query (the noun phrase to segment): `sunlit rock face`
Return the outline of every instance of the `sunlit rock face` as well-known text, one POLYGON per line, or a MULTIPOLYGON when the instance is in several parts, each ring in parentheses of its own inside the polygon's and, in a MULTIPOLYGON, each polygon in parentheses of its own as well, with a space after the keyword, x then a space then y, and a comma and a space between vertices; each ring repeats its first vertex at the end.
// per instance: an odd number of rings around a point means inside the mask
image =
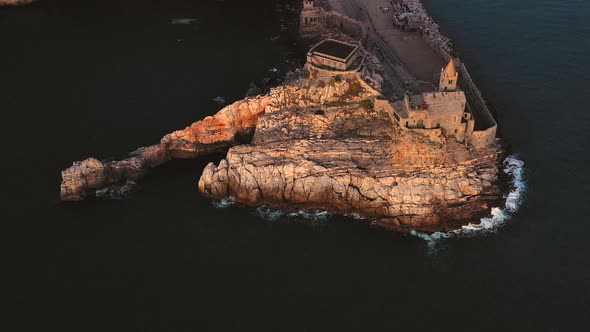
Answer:
POLYGON ((205 168, 198 184, 200 192, 205 196, 218 199, 232 197, 240 202, 254 206, 267 205, 284 209, 311 210, 321 209, 343 214, 355 213, 397 230, 417 229, 428 230, 452 229, 489 211, 490 202, 499 199, 500 193, 497 183, 499 147, 495 145, 477 149, 444 136, 440 130, 415 131, 400 127, 394 119, 392 106, 388 101, 380 99, 380 94, 358 76, 313 78, 300 71, 289 77, 284 85, 272 89, 268 94, 239 101, 224 108, 214 115, 165 136, 159 144, 133 151, 125 160, 106 162, 91 158, 76 163, 62 172, 61 199, 68 201, 83 200, 99 190, 139 179, 155 167, 173 158, 194 158, 207 154, 228 151, 226 157, 217 164, 211 163, 205 168))
POLYGON ((29 4, 35 1, 36 0, 0 0, 0 6, 9 6, 7 5, 15 6, 29 4))
POLYGON ((269 98, 265 96, 260 96, 255 98, 247 99, 237 102, 222 109, 215 115, 196 122, 184 129, 176 131, 163 137, 160 144, 140 148, 130 153, 128 158, 118 161, 103 162, 91 157, 81 162, 76 162, 70 167, 62 171, 62 181, 60 189, 60 198, 65 201, 79 201, 91 196, 98 190, 112 186, 117 186, 130 181, 135 181, 146 175, 153 168, 174 158, 196 158, 206 154, 224 152, 232 145, 249 141, 254 130, 258 117, 270 102, 269 98))
POLYGON ((199 190, 203 195, 218 199, 230 196, 243 203, 251 205, 268 205, 285 209, 323 209, 338 213, 356 213, 395 229, 415 229, 434 230, 455 228, 462 222, 489 211, 489 202, 498 199, 497 174, 498 148, 494 146, 476 150, 443 136, 418 133, 401 128, 393 118, 390 103, 377 98, 378 94, 362 81, 355 78, 339 82, 302 79, 290 85, 273 90, 270 95, 271 103, 259 118, 251 144, 234 146, 217 166, 211 163, 206 167, 199 182, 199 190))

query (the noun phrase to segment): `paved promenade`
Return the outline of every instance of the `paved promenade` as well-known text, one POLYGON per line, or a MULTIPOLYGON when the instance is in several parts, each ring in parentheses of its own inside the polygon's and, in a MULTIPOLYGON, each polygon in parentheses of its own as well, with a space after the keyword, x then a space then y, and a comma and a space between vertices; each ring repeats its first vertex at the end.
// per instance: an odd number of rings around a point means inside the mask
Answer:
POLYGON ((333 10, 344 14, 360 21, 365 25, 368 35, 369 42, 368 51, 377 55, 381 61, 383 65, 385 82, 382 91, 385 96, 392 100, 400 99, 408 86, 416 87, 417 83, 412 75, 408 73, 392 51, 387 46, 383 40, 378 36, 373 28, 369 18, 363 10, 351 0, 327 0, 333 10))
POLYGON ((424 40, 419 32, 404 32, 394 26, 393 22, 392 11, 384 13, 380 7, 391 6, 389 0, 351 0, 366 11, 374 28, 387 44, 393 51, 404 66, 416 79, 423 81, 431 82, 438 85, 438 76, 440 73, 440 69, 446 65, 444 61, 424 40))
MULTIPOLYGON (((365 24, 373 45, 378 48, 384 57, 383 62, 386 70, 400 81, 408 83, 416 89, 421 90, 431 88, 430 84, 426 85, 419 83, 428 82, 438 86, 438 77, 441 68, 446 65, 443 59, 424 41, 419 32, 404 32, 394 26, 391 10, 384 13, 380 7, 391 7, 390 0, 328 0, 333 9, 357 19, 365 24)), ((375 50, 370 47, 369 47, 370 52, 375 50)))

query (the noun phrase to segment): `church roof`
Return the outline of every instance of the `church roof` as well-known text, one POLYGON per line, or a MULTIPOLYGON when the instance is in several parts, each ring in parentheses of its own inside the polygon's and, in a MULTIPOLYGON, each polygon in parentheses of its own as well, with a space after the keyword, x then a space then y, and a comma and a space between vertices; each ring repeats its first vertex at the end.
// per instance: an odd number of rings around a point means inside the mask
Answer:
POLYGON ((449 63, 448 63, 443 72, 445 76, 450 77, 456 76, 457 74, 457 73, 453 59, 450 59, 449 63))

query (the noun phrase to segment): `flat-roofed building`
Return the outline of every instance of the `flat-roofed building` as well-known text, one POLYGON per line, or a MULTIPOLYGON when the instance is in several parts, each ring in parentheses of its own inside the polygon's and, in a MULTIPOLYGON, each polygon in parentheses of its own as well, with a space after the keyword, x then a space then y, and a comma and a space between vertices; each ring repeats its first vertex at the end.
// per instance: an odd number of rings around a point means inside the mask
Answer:
POLYGON ((315 45, 307 54, 307 62, 312 65, 324 69, 339 71, 349 71, 354 70, 360 66, 362 51, 360 45, 345 42, 332 39, 326 39, 315 45))

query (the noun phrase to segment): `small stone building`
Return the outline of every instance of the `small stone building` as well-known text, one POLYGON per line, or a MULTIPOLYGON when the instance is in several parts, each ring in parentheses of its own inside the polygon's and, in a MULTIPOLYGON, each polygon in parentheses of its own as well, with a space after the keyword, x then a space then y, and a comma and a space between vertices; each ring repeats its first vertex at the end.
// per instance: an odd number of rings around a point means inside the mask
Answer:
POLYGON ((356 68, 360 66, 362 55, 362 51, 360 45, 345 42, 332 39, 326 39, 315 45, 307 54, 307 63, 319 68, 338 71, 347 71, 356 70, 356 68))
POLYGON ((320 7, 316 7, 313 0, 303 0, 303 9, 300 15, 300 32, 304 35, 312 33, 316 33, 324 30, 326 25, 325 18, 325 14, 324 9, 320 7))

